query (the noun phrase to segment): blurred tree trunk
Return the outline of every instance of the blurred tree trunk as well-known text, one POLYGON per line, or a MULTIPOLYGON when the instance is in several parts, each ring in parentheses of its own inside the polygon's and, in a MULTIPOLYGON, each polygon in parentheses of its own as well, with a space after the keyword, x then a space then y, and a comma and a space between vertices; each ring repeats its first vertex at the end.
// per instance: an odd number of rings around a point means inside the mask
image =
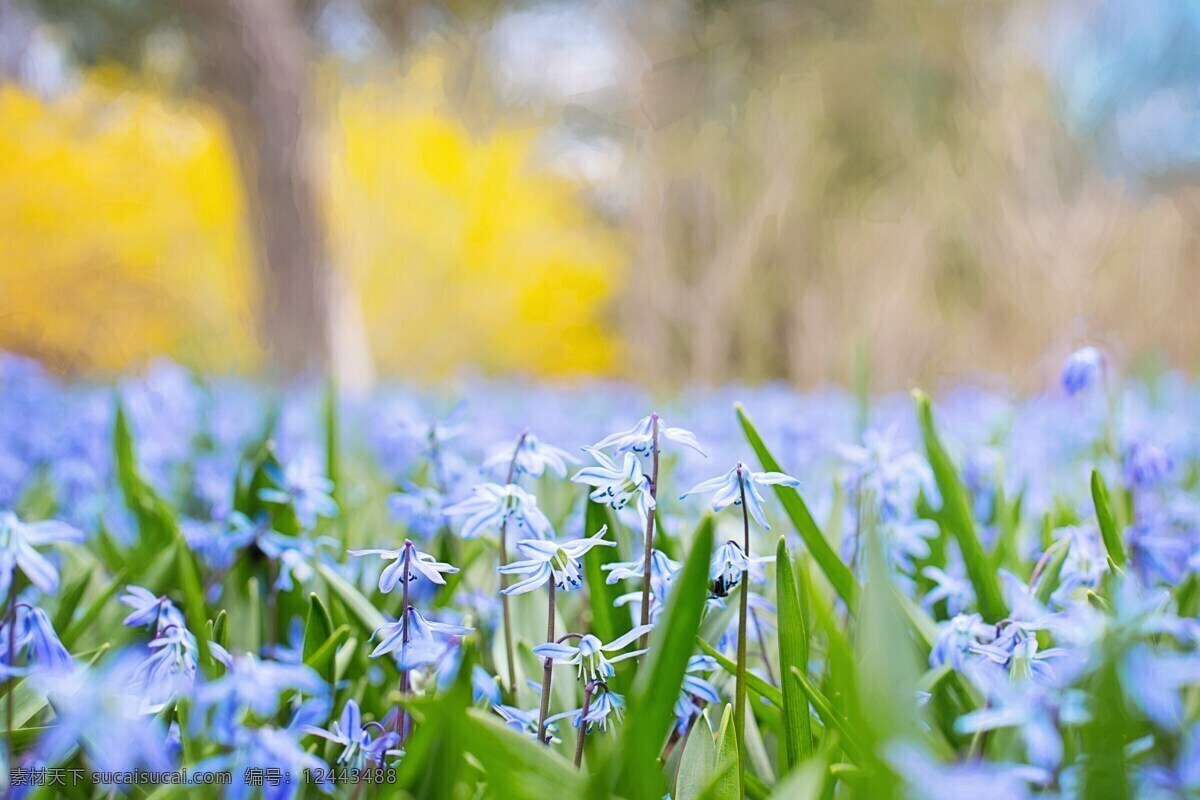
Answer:
POLYGON ((328 366, 330 354, 331 285, 309 135, 308 38, 292 0, 188 0, 184 3, 191 35, 195 37, 205 85, 217 95, 218 105, 228 121, 246 190, 249 228, 256 248, 262 287, 262 314, 260 325, 270 367, 284 376, 328 366))

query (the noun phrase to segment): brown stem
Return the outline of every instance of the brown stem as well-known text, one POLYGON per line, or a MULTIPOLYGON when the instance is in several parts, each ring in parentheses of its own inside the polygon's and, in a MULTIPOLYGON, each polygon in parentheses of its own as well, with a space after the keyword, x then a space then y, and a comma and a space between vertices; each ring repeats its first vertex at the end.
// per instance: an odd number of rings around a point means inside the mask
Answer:
POLYGON ((607 685, 599 681, 594 681, 588 683, 585 687, 585 694, 581 712, 579 730, 576 747, 574 763, 577 769, 581 766, 584 750, 584 746, 587 729, 587 724, 586 720, 590 707, 591 700, 593 693, 597 687, 603 685, 607 689, 607 685))
MULTIPOLYGON (((542 687, 540 701, 538 728, 538 740, 544 744, 549 744, 545 731, 545 721, 548 714, 552 679, 553 658, 547 657, 544 662, 542 687)), ((555 607, 555 585, 552 577, 548 585, 548 607, 547 642, 554 641, 555 607)))
MULTIPOLYGON (((641 625, 645 626, 650 624, 650 611, 651 567, 655 526, 656 509, 651 509, 648 515, 646 526, 641 612, 641 625)), ((650 495, 656 502, 659 473, 659 418, 657 413, 652 413, 652 471, 650 484, 648 488, 650 495)), ((648 648, 649 632, 641 636, 640 649, 648 648)))

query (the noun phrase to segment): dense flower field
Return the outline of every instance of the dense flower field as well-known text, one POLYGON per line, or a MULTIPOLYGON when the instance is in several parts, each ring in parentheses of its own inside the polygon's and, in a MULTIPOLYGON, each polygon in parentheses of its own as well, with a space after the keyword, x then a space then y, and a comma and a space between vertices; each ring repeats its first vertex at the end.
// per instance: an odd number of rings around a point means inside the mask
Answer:
POLYGON ((0 584, 6 596, 0 642, 9 797, 321 796, 731 798, 1193 797, 1200 793, 1199 508, 1195 493, 1200 452, 1200 390, 1177 374, 1125 381, 1104 354, 1086 347, 1069 358, 1057 383, 1026 399, 971 388, 879 398, 771 387, 692 392, 664 403, 628 386, 465 385, 458 399, 401 388, 353 399, 316 386, 281 392, 242 382, 207 383, 168 363, 113 386, 64 384, 25 359, 0 358, 0 584))

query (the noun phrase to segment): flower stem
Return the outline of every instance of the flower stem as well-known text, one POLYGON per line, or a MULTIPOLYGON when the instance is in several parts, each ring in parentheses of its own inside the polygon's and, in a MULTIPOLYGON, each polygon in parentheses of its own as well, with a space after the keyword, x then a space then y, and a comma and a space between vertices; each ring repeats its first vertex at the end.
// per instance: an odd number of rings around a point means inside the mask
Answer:
MULTIPOLYGON (((647 515, 641 607, 641 625, 650 625, 651 568, 656 511, 652 508, 647 515)), ((657 413, 652 413, 652 469, 649 490, 650 495, 656 502, 659 474, 659 418, 657 413)), ((649 633, 642 635, 639 647, 643 649, 648 647, 649 633)))
POLYGON ((581 711, 579 731, 577 739, 574 763, 577 769, 581 766, 584 752, 584 746, 587 729, 587 716, 589 712, 592 697, 595 690, 602 682, 594 681, 588 683, 585 687, 585 694, 581 711))
MULTIPOLYGON (((505 649, 508 673, 509 691, 514 697, 517 690, 514 649, 512 634, 511 617, 509 596, 503 592, 508 586, 508 576, 501 571, 500 581, 502 609, 505 643, 505 649)), ((499 564, 503 569, 507 564, 506 530, 508 517, 507 513, 502 519, 499 532, 499 564)), ((508 470, 506 481, 506 485, 512 484, 517 458, 528 434, 527 430, 522 432, 517 442, 508 470)))
POLYGON ((735 713, 734 718, 739 760, 739 779, 741 790, 741 796, 745 796, 745 714, 747 687, 746 682, 747 661, 748 605, 748 571, 750 552, 749 518, 745 497, 745 484, 740 465, 738 471, 740 495, 744 526, 743 565, 741 580, 741 590, 739 611, 736 674, 735 713))
MULTIPOLYGON (((542 688, 541 692, 538 725, 538 740, 544 744, 549 744, 545 730, 545 723, 549 708, 552 677, 553 659, 549 657, 544 660, 542 688)), ((550 642, 554 641, 555 609, 555 585, 552 579, 548 584, 548 612, 547 635, 546 641, 550 642)))
MULTIPOLYGON (((409 639, 408 622, 409 608, 410 559, 411 554, 407 552, 408 546, 406 541, 405 564, 403 578, 402 613, 401 629, 402 633, 402 651, 407 659, 407 646, 409 639)), ((410 670, 401 668, 400 677, 400 686, 401 702, 397 716, 396 729, 400 739, 400 745, 402 748, 407 738, 408 720, 403 700, 409 692, 410 686, 410 670)))

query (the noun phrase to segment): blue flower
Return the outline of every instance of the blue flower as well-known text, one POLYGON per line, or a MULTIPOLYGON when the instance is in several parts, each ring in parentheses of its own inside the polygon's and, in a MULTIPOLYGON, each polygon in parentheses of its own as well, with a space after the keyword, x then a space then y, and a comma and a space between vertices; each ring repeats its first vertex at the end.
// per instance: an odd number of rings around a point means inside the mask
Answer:
POLYGON ((571 477, 572 481, 594 487, 589 496, 593 501, 607 505, 618 511, 624 509, 631 501, 635 502, 643 527, 657 504, 651 490, 650 479, 644 474, 640 460, 631 453, 626 453, 622 467, 618 467, 616 463, 600 450, 593 448, 583 448, 598 462, 598 466, 584 468, 571 477))
POLYGON ((603 731, 607 731, 610 717, 613 717, 618 724, 621 722, 625 706, 624 696, 606 689, 596 693, 591 699, 585 717, 582 708, 567 711, 547 717, 547 723, 570 717, 573 727, 580 728, 585 722, 590 732, 592 726, 597 726, 603 731))
POLYGON ((337 764, 350 770, 362 770, 369 764, 380 765, 399 742, 399 735, 393 731, 388 731, 378 723, 363 723, 358 704, 352 698, 346 702, 339 720, 333 723, 330 731, 313 725, 304 725, 302 731, 318 736, 341 746, 342 750, 336 760, 337 764), (377 729, 374 734, 371 729, 372 725, 377 729))
MULTIPOLYGON (((681 567, 680 563, 673 560, 660 550, 652 549, 650 564, 651 591, 657 597, 665 597, 670 582, 681 567)), ((601 565, 601 569, 609 573, 605 583, 611 585, 621 580, 633 578, 643 578, 645 570, 645 559, 640 557, 628 562, 613 562, 601 565)))
POLYGON ((976 647, 990 643, 996 638, 996 631, 994 626, 984 623, 980 614, 958 614, 950 620, 939 623, 938 634, 929 656, 930 667, 936 668, 945 664, 960 672, 965 671, 976 647))
POLYGON ((531 591, 543 585, 552 578, 557 589, 568 590, 578 588, 582 583, 581 565, 579 559, 595 546, 615 546, 615 542, 604 540, 607 529, 607 524, 592 536, 560 543, 538 540, 522 540, 515 545, 517 549, 526 559, 497 568, 503 574, 524 574, 529 576, 503 590, 503 594, 514 595, 531 591))
POLYGON ((134 610, 123 621, 123 626, 134 627, 154 626, 157 631, 168 625, 184 626, 184 617, 165 595, 157 596, 143 587, 128 584, 125 594, 120 597, 120 602, 134 610))
POLYGON ((412 541, 407 539, 402 548, 396 550, 378 549, 350 550, 348 554, 358 557, 370 555, 379 555, 386 561, 393 561, 380 574, 378 585, 380 592, 390 593, 404 577, 407 568, 409 582, 413 581, 419 576, 423 576, 435 584, 444 585, 445 581, 441 573, 453 574, 459 572, 458 568, 436 560, 432 555, 417 550, 412 541))
POLYGON ((1085 390, 1095 383, 1101 377, 1105 363, 1105 357, 1100 350, 1092 346, 1086 346, 1076 351, 1069 356, 1064 364, 1061 374, 1061 384, 1069 396, 1074 396, 1085 390))
POLYGON ((386 624, 374 633, 382 639, 370 655, 374 658, 399 650, 396 660, 399 669, 408 670, 440 661, 451 643, 460 637, 472 632, 473 628, 426 620, 417 610, 410 606, 403 617, 395 622, 386 624))
POLYGON ((611 664, 630 658, 636 657, 645 653, 645 649, 636 650, 609 657, 604 653, 617 653, 637 639, 652 630, 652 625, 638 626, 607 644, 603 644, 599 638, 590 634, 583 635, 575 645, 565 642, 549 642, 533 647, 533 653, 542 659, 553 659, 556 663, 577 665, 579 678, 587 682, 611 679, 616 672, 611 664))
POLYGON ((548 519, 538 507, 536 497, 513 483, 503 486, 491 482, 473 487, 471 497, 445 509, 446 516, 467 516, 460 533, 466 539, 475 538, 486 532, 499 530, 506 522, 515 523, 518 529, 543 539, 553 535, 553 530, 548 519))
POLYGON ((338 541, 326 536, 311 538, 299 536, 289 536, 273 531, 268 531, 257 538, 257 546, 265 556, 278 561, 278 572, 273 588, 282 591, 291 591, 294 587, 294 582, 298 581, 302 584, 308 583, 317 574, 311 562, 316 559, 319 550, 332 548, 338 541))
POLYGON ((81 543, 84 537, 82 532, 66 523, 50 520, 27 523, 21 522, 11 511, 0 511, 0 593, 8 594, 16 569, 20 570, 38 590, 45 594, 52 594, 58 589, 59 577, 57 569, 34 548, 51 543, 81 543))
POLYGON ((445 515, 443 511, 443 495, 437 490, 430 487, 420 487, 410 483, 405 485, 404 491, 391 494, 387 499, 392 518, 402 523, 410 534, 420 537, 431 537, 445 524, 445 515))
POLYGON ((94 769, 105 771, 131 771, 140 767, 156 770, 170 770, 172 762, 168 749, 166 728, 156 717, 143 714, 139 697, 132 678, 139 659, 130 652, 113 658, 103 667, 78 666, 67 672, 51 671, 34 673, 30 678, 49 699, 55 711, 55 721, 40 737, 35 748, 36 756, 47 765, 57 764, 79 749, 83 749, 94 769))
MULTIPOLYGON (((524 710, 509 705, 494 704, 493 708, 502 718, 507 726, 537 741, 539 725, 539 708, 524 710)), ((560 741, 557 737, 557 726, 553 724, 557 717, 552 717, 546 719, 545 730, 550 743, 556 743, 560 741)))
POLYGON ((692 655, 688 661, 679 697, 674 708, 676 719, 676 730, 681 733, 685 731, 692 718, 702 713, 703 709, 699 704, 700 700, 707 703, 720 703, 720 698, 716 689, 707 679, 700 677, 699 673, 709 673, 716 669, 717 663, 715 659, 706 655, 692 655))
POLYGON ((569 464, 579 463, 575 457, 562 449, 543 443, 534 434, 526 433, 519 438, 517 445, 506 444, 497 446, 485 463, 485 469, 493 470, 500 469, 506 470, 509 464, 513 464, 513 477, 524 474, 535 478, 541 477, 548 468, 560 477, 565 477, 569 464))
POLYGON ((1126 484, 1131 487, 1142 489, 1150 488, 1162 482, 1171 471, 1173 464, 1171 458, 1164 449, 1155 444, 1147 442, 1131 443, 1126 452, 1124 462, 1124 476, 1126 484))
POLYGON ((251 654, 247 653, 233 658, 224 675, 194 689, 193 702, 197 712, 191 717, 196 725, 200 724, 210 709, 214 712, 214 724, 209 730, 220 736, 231 737, 243 713, 250 712, 260 718, 270 718, 280 710, 280 694, 290 690, 321 698, 325 697, 328 687, 324 680, 313 670, 305 665, 285 664, 269 661, 261 661, 251 654))
POLYGON ((333 518, 338 514, 338 507, 331 495, 335 486, 330 479, 318 473, 313 465, 305 460, 297 460, 288 464, 282 472, 272 463, 264 469, 278 488, 266 487, 259 490, 258 497, 265 502, 280 505, 290 505, 300 526, 306 529, 315 527, 318 517, 333 518))
POLYGON ((643 418, 629 430, 613 434, 596 443, 591 449, 601 450, 613 448, 616 453, 631 451, 642 456, 652 455, 654 425, 657 421, 659 437, 681 444, 692 449, 701 455, 705 455, 693 433, 682 428, 666 426, 662 419, 655 413, 643 418))
MULTIPOLYGON (((20 602, 16 607, 16 625, 12 632, 15 647, 13 653, 14 659, 24 653, 29 664, 41 672, 60 672, 72 670, 74 663, 73 659, 60 640, 47 614, 41 609, 20 602)), ((28 673, 28 669, 18 668, 15 663, 7 663, 9 653, 6 647, 0 647, 0 677, 28 673)), ((10 632, 7 624, 0 626, 0 642, 7 643, 10 632)))
POLYGON ((759 557, 747 557, 740 544, 733 540, 728 540, 715 550, 710 560, 710 589, 717 598, 726 597, 732 589, 740 584, 744 573, 749 573, 752 579, 762 580, 762 564, 774 562, 775 556, 759 557))
POLYGON ((491 707, 501 705, 502 701, 501 687, 497 678, 486 671, 482 666, 475 664, 472 669, 472 684, 473 702, 479 702, 485 699, 491 707))
POLYGON ((767 485, 799 486, 799 481, 792 477, 778 472, 754 472, 742 462, 738 462, 731 470, 724 474, 703 482, 681 495, 681 499, 696 493, 713 493, 712 510, 718 512, 732 505, 741 505, 744 494, 747 511, 753 520, 765 530, 770 530, 762 505, 764 501, 760 490, 767 485))

